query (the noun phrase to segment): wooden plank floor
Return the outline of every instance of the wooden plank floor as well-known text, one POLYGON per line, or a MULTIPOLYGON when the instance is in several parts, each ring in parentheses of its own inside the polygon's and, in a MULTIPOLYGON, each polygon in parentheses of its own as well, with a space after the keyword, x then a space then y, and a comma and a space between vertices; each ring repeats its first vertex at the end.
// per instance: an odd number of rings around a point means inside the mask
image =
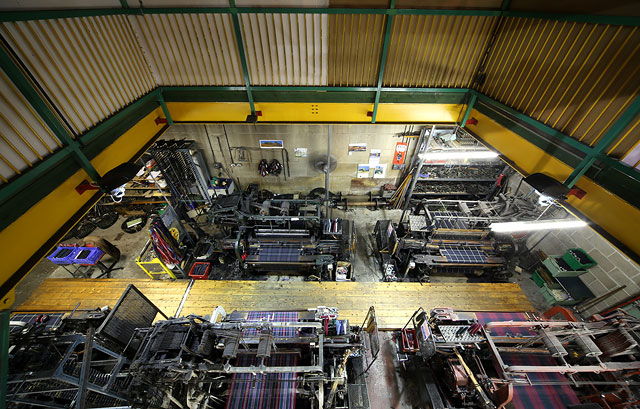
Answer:
MULTIPOLYGON (((210 314, 215 306, 221 305, 229 312, 236 310, 278 310, 314 308, 318 306, 334 306, 339 308, 341 317, 350 319, 354 325, 363 320, 369 307, 375 305, 380 327, 384 329, 400 329, 420 305, 426 310, 437 307, 451 307, 458 310, 475 311, 532 311, 533 308, 517 284, 477 283, 435 283, 429 284, 409 283, 355 282, 322 282, 224 281, 195 281, 184 305, 181 315, 196 314, 203 315, 210 314)), ((106 305, 113 306, 128 284, 132 283, 169 316, 175 314, 188 283, 184 280, 179 281, 136 279, 48 279, 16 310, 49 312, 71 310, 79 300, 83 309, 100 307, 106 305)))
POLYGON ((188 284, 187 280, 176 281, 143 279, 65 279, 47 279, 35 290, 25 302, 15 310, 22 312, 63 312, 73 310, 77 303, 81 302, 79 309, 90 309, 99 308, 106 305, 113 307, 128 285, 133 284, 149 299, 168 316, 172 316, 176 311, 181 301, 188 284))

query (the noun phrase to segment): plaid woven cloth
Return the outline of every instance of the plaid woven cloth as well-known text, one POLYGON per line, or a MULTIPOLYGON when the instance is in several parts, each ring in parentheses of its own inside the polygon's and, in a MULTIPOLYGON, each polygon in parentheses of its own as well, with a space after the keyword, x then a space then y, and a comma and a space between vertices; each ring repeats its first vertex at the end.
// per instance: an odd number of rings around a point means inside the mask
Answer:
MULTIPOLYGON (((579 399, 569 385, 538 385, 534 386, 515 386, 512 404, 514 409, 566 409, 567 405, 580 404, 579 399)), ((552 357, 533 354, 500 353, 506 365, 534 365, 538 366, 549 365, 555 365, 556 361, 552 357)), ((484 325, 488 322, 509 321, 527 321, 526 315, 522 313, 514 313, 484 312, 475 314, 479 322, 484 325)), ((535 335, 527 328, 498 328, 491 328, 491 335, 498 336, 524 336, 535 335)), ((529 373, 530 379, 534 382, 566 382, 567 378, 560 374, 546 373, 529 373)))
POLYGON ((262 262, 298 262, 300 258, 301 249, 298 247, 287 247, 284 246, 280 247, 264 247, 259 249, 258 260, 262 262))
MULTIPOLYGON (((491 312, 476 312, 475 314, 478 322, 484 325, 489 322, 512 321, 527 321, 527 316, 523 313, 513 313, 491 312)), ((532 336, 536 334, 530 331, 527 327, 512 327, 514 328, 495 327, 496 328, 491 328, 490 335, 497 336, 511 336, 515 337, 532 336)))
MULTIPOLYGON (((297 312, 285 311, 272 312, 266 311, 252 311, 248 313, 246 321, 253 322, 267 321, 272 322, 297 322, 299 317, 297 312)), ((274 337, 289 338, 295 338, 298 334, 298 330, 295 328, 274 328, 273 333, 274 337)), ((247 329, 243 331, 243 337, 253 337, 257 336, 257 329, 247 329)))

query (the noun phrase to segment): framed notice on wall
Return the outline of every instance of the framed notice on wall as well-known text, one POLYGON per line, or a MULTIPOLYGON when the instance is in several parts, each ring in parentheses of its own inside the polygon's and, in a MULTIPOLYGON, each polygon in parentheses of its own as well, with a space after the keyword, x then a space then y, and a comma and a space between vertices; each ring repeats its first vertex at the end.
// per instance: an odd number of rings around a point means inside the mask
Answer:
POLYGON ((279 149, 283 148, 283 141, 281 140, 259 140, 260 148, 265 149, 279 149))

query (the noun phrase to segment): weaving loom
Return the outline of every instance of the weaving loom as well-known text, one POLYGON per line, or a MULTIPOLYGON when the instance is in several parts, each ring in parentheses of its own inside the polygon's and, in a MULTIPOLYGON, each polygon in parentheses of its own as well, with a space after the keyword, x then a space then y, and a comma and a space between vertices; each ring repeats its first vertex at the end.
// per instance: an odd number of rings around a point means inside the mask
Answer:
POLYGON ((323 203, 314 196, 307 199, 294 199, 292 195, 267 195, 254 191, 248 191, 218 198, 214 202, 208 215, 208 220, 212 225, 223 227, 224 234, 216 237, 207 237, 203 239, 210 247, 215 248, 216 257, 210 257, 215 264, 218 253, 225 253, 229 257, 235 257, 244 269, 251 271, 269 271, 276 272, 291 271, 309 273, 327 277, 331 275, 339 261, 349 262, 354 249, 355 235, 353 222, 345 219, 332 219, 322 213, 323 203))
POLYGON ((637 330, 640 322, 624 314, 588 322, 546 320, 528 313, 504 313, 496 312, 482 313, 460 312, 447 308, 437 308, 428 313, 421 309, 415 312, 407 324, 396 337, 400 358, 412 361, 416 367, 422 367, 424 384, 433 408, 466 408, 562 409, 585 402, 602 403, 609 400, 635 402, 639 398, 629 385, 637 385, 640 367, 637 330))
POLYGON ((363 374, 362 359, 369 344, 376 355, 379 348, 375 311, 371 308, 364 328, 349 325, 349 321, 340 319, 336 308, 329 307, 284 311, 234 311, 228 314, 217 306, 209 317, 191 315, 179 318, 168 318, 131 284, 111 310, 74 312, 73 316, 33 314, 16 314, 11 321, 11 333, 9 376, 10 408, 50 407, 55 408, 75 407, 81 392, 87 392, 86 407, 187 408, 269 409, 350 407, 350 401, 366 402, 367 390, 358 374, 363 374), (83 368, 89 368, 85 390, 80 381, 83 368), (81 354, 90 338, 93 345, 93 354, 81 354), (94 335, 87 327, 98 328, 94 335), (158 313, 165 319, 154 321, 158 313))
MULTIPOLYGON (((295 408, 297 373, 289 373, 265 374, 233 374, 226 405, 226 409, 257 409, 264 408, 291 409, 295 408)), ((270 312, 262 311, 252 311, 247 314, 247 322, 293 322, 298 321, 299 312, 291 311, 270 312)), ((265 360, 265 366, 295 366, 298 362, 298 354, 279 353, 265 360)), ((274 337, 291 338, 295 337, 300 333, 296 328, 274 328, 273 333, 274 337)), ((256 358, 248 355, 244 355, 238 358, 236 365, 242 367, 254 366, 259 362, 256 358)), ((252 328, 243 331, 243 337, 254 337, 258 336, 257 330, 252 328)))
MULTIPOLYGON (((569 385, 553 385, 525 385, 514 388, 511 403, 515 409, 564 409, 569 405, 581 403, 575 392, 569 385)), ((504 353, 502 355, 507 365, 535 365, 540 366, 551 365, 555 363, 554 359, 548 356, 533 354, 526 354, 504 353)), ((522 313, 475 313, 478 320, 483 325, 490 322, 505 321, 527 321, 527 316, 522 313)), ((520 337, 525 336, 530 336, 534 334, 527 328, 505 328, 497 327, 491 329, 490 334, 494 336, 520 337)), ((534 373, 529 375, 532 381, 549 383, 566 381, 566 376, 556 373, 534 373)))

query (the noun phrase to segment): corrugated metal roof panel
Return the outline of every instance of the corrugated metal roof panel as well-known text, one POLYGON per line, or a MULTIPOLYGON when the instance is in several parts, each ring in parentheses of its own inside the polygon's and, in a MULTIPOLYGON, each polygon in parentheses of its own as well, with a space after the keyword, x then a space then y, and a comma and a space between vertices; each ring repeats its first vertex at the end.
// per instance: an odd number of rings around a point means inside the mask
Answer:
POLYGON ((127 19, 123 16, 98 17, 4 23, 1 31, 10 46, 29 70, 64 117, 67 126, 73 135, 79 135, 156 86, 127 19))
POLYGON ((637 115, 635 119, 624 129, 614 141, 605 151, 606 154, 618 159, 626 158, 633 149, 637 146, 640 141, 640 115, 637 115))
POLYGON ((227 14, 149 14, 142 16, 130 16, 134 28, 158 84, 167 86, 184 85, 232 86, 244 84, 231 16, 227 14))
POLYGON ((240 19, 251 83, 255 85, 265 85, 318 86, 327 84, 327 46, 328 16, 317 14, 312 15, 296 14, 241 14, 240 19))
POLYGON ((20 93, 4 72, 0 69, 0 181, 4 183, 16 175, 21 173, 60 147, 61 143, 35 112, 24 96, 20 93))
POLYGON ((329 16, 328 84, 332 86, 376 86, 377 82, 380 58, 384 37, 384 22, 386 17, 381 15, 350 14, 352 15, 333 15, 329 16))
POLYGON ((509 18, 499 32, 495 47, 486 66, 487 80, 479 89, 484 93, 589 145, 595 145, 640 91, 640 33, 637 27, 611 26, 519 18, 509 18))
POLYGON ((483 55, 497 19, 492 17, 468 16, 409 16, 401 15, 394 18, 384 77, 383 85, 395 87, 468 87, 483 55))

